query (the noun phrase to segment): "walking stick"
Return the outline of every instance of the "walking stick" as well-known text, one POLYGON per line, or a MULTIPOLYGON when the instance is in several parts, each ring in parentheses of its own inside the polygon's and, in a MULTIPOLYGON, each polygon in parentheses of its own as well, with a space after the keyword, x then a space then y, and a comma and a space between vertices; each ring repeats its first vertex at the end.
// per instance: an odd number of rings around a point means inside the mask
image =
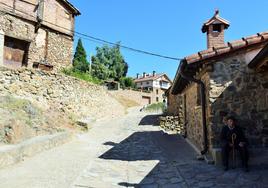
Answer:
POLYGON ((232 168, 235 168, 236 159, 235 156, 235 141, 236 137, 237 137, 235 133, 233 133, 232 136, 232 148, 233 152, 232 150, 233 155, 233 159, 232 168))

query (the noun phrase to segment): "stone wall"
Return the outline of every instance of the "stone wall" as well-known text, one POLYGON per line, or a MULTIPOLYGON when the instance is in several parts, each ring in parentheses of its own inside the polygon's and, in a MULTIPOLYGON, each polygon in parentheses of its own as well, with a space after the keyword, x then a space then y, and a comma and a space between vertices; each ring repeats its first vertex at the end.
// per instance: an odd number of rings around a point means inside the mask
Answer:
MULTIPOLYGON (((157 103, 156 100, 155 101, 157 95, 156 95, 155 91, 153 92, 145 92, 141 91, 129 90, 125 89, 127 90, 119 90, 109 91, 113 94, 125 97, 126 98, 128 98, 134 101, 141 106, 145 105, 142 99, 142 97, 149 97, 151 99, 151 103, 157 103)), ((159 102, 163 102, 163 98, 161 95, 161 98, 159 97, 159 102)), ((160 92, 161 92, 165 93, 163 91, 159 89, 159 95, 160 97, 160 92)))
MULTIPOLYGON (((25 114, 26 122, 30 120, 30 128, 34 129, 34 133, 38 130, 46 129, 50 133, 52 129, 67 128, 72 125, 68 124, 68 123, 80 121, 90 123, 98 119, 106 117, 112 118, 124 115, 126 109, 117 100, 112 97, 104 87, 88 83, 65 75, 28 69, 12 70, 0 67, 0 96, 12 96, 20 99, 24 99, 31 102, 40 113, 40 119, 33 118, 29 119, 25 114)), ((0 125, 0 143, 2 138, 1 133, 8 132, 1 129, 12 128, 14 133, 18 132, 19 134, 29 129, 22 128, 20 118, 23 116, 14 116, 19 118, 18 119, 14 118, 15 123, 9 122, 9 118, 5 121, 2 119, 10 117, 7 113, 7 117, 3 117, 2 113, 0 122, 6 122, 6 125, 0 125)), ((30 106, 30 115, 36 117, 32 107, 30 106)), ((32 135, 19 135, 24 138, 28 138, 28 136, 35 135, 31 133, 33 131, 27 131, 32 135)), ((0 107, 0 113, 4 112, 0 107)), ((15 110, 10 112, 15 113, 15 110)), ((12 105, 10 111, 13 108, 12 105)))
POLYGON ((196 145, 198 149, 202 150, 203 146, 203 134, 201 114, 201 108, 200 104, 198 104, 198 85, 194 83, 188 86, 188 87, 183 93, 185 96, 185 103, 186 109, 185 114, 186 114, 185 118, 186 128, 186 133, 187 137, 192 143, 196 145))
POLYGON ((243 54, 236 54, 233 56, 218 62, 214 63, 214 71, 210 74, 211 80, 210 79, 211 88, 209 96, 211 111, 211 132, 213 133, 210 137, 213 147, 220 147, 219 138, 220 131, 223 126, 221 122, 220 111, 224 111, 229 112, 229 114, 235 115, 238 120, 238 124, 245 130, 246 137, 248 137, 250 145, 256 147, 267 147, 268 133, 267 129, 268 125, 268 73, 257 73, 253 70, 251 70, 246 66, 249 62, 251 54, 255 54, 258 52, 254 51, 243 54))
MULTIPOLYGON (((204 140, 203 135, 202 112, 201 103, 200 86, 195 83, 192 83, 185 89, 181 95, 176 95, 168 94, 168 114, 179 115, 180 119, 183 123, 186 128, 186 136, 198 149, 203 150, 203 142, 204 140)), ((207 72, 198 74, 198 79, 200 79, 204 82, 206 89, 206 109, 207 119, 208 125, 210 120, 209 117, 210 112, 209 99, 209 90, 210 86, 209 75, 207 72)), ((209 138, 212 135, 211 130, 207 125, 208 133, 209 138)), ((210 140, 208 140, 210 145, 211 145, 210 140)))
POLYGON ((183 136, 187 135, 186 134, 186 132, 184 124, 183 119, 178 116, 161 116, 160 118, 159 116, 160 127, 166 132, 170 134, 179 134, 183 136))
POLYGON ((180 111, 180 105, 182 105, 182 96, 180 95, 173 95, 169 92, 167 97, 167 101, 168 105, 167 106, 167 113, 171 115, 178 115, 180 111))
MULTIPOLYGON (((47 58, 48 63, 54 66, 54 70, 59 70, 64 67, 70 66, 71 64, 73 49, 73 39, 65 35, 57 33, 49 29, 40 28, 35 34, 35 27, 34 23, 26 21, 22 19, 6 14, 0 14, 0 26, 4 33, 4 35, 10 37, 22 40, 30 43, 28 53, 28 67, 32 67, 34 62, 38 62, 42 61, 47 58)), ((3 46, 0 47, 3 48, 3 46)))

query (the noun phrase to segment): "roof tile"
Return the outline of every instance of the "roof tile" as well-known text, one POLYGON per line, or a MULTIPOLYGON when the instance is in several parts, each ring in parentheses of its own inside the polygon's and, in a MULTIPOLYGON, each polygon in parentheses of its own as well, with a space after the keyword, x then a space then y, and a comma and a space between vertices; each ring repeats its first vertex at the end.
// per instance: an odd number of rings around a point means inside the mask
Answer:
POLYGON ((245 40, 241 39, 237 40, 229 42, 228 41, 228 45, 231 47, 232 51, 233 49, 237 49, 243 47, 247 44, 245 40))
POLYGON ((253 36, 249 36, 245 38, 244 37, 244 41, 245 39, 248 45, 253 44, 260 42, 262 42, 260 41, 264 39, 260 36, 258 35, 251 35, 253 36))

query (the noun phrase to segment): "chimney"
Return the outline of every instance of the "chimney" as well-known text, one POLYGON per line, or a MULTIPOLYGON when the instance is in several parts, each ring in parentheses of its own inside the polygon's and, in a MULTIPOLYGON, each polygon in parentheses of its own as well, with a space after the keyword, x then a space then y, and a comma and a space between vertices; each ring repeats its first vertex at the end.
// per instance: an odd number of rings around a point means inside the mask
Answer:
POLYGON ((143 72, 143 78, 147 77, 146 76, 146 72, 143 72))
POLYGON ((202 28, 202 32, 207 34, 207 48, 216 48, 221 47, 225 45, 224 36, 224 30, 229 28, 230 23, 226 20, 224 19, 219 16, 219 10, 216 10, 214 16, 209 20, 203 24, 202 28))
POLYGON ((153 76, 157 75, 156 74, 156 71, 153 71, 153 76))
POLYGON ((139 73, 137 73, 136 78, 137 80, 139 77, 139 73))

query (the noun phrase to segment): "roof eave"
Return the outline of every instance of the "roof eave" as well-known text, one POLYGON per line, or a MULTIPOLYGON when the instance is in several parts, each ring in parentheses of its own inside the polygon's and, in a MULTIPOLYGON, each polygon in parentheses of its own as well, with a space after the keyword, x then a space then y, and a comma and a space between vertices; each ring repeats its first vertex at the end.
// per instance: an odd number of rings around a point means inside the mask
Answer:
POLYGON ((268 43, 253 59, 248 65, 248 67, 252 69, 256 68, 259 64, 260 63, 268 56, 268 43))
POLYGON ((62 1, 72 10, 74 15, 77 16, 81 15, 81 12, 73 5, 67 0, 60 0, 62 1))

